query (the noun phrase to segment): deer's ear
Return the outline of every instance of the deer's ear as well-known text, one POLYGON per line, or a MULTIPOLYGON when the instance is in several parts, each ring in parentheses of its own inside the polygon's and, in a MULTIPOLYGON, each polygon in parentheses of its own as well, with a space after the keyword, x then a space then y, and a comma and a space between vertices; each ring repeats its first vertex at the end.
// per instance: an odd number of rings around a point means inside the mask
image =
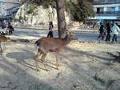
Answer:
POLYGON ((74 35, 74 32, 70 32, 72 31, 68 32, 68 35, 74 35))
POLYGON ((71 32, 67 30, 66 33, 67 35, 71 35, 72 32, 71 32))

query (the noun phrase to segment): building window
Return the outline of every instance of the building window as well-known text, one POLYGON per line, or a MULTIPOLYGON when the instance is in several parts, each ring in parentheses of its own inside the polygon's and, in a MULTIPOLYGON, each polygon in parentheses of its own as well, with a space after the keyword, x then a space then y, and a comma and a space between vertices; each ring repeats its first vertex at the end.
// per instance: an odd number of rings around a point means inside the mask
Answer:
POLYGON ((98 14, 102 14, 104 12, 104 8, 102 7, 98 7, 97 10, 96 14, 97 13, 98 14))
POLYGON ((114 3, 118 0, 105 0, 106 3, 114 3))
POLYGON ((120 10, 120 5, 119 7, 119 12, 120 10))
POLYGON ((115 7, 108 7, 107 10, 108 13, 114 13, 115 11, 115 7))

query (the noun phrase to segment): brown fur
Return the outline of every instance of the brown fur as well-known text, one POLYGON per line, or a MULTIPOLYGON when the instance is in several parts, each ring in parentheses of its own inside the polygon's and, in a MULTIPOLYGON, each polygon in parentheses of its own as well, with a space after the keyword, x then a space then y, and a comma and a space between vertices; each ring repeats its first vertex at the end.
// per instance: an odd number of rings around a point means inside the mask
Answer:
POLYGON ((35 60, 36 64, 36 68, 38 71, 37 67, 38 67, 37 61, 37 57, 40 56, 41 56, 41 59, 42 63, 45 59, 45 57, 46 57, 48 52, 54 52, 56 55, 56 65, 58 70, 58 63, 57 56, 60 51, 64 49, 64 47, 74 38, 70 38, 73 36, 69 35, 65 35, 67 36, 63 39, 55 38, 50 38, 44 37, 36 41, 35 44, 37 44, 38 48, 38 52, 36 56, 35 57, 36 62, 35 60))

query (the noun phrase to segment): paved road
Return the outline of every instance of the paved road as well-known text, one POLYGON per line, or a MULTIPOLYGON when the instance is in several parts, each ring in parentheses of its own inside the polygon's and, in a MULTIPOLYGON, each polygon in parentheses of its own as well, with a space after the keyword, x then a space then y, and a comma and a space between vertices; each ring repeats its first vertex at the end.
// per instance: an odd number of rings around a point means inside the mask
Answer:
MULTIPOLYGON (((32 39, 37 39, 44 36, 46 37, 48 32, 47 30, 42 30, 28 29, 21 29, 15 28, 15 32, 13 33, 14 34, 9 37, 15 38, 19 38, 32 39)), ((79 31, 75 31, 75 35, 77 36, 78 40, 83 41, 92 41, 96 42, 97 40, 98 33, 96 32, 81 32, 78 30, 79 31)), ((57 36, 57 32, 55 30, 54 32, 54 36, 57 36)), ((118 37, 118 41, 120 41, 120 34, 118 37)))

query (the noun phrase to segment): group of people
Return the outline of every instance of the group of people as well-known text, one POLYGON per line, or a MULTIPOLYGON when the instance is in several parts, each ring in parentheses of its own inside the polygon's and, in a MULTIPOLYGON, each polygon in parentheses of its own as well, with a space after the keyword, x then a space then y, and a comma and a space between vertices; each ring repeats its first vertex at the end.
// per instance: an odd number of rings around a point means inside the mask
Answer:
POLYGON ((1 35, 9 34, 10 35, 13 33, 14 29, 10 22, 9 22, 6 24, 1 25, 2 29, 5 29, 4 33, 3 30, 1 33, 0 31, 1 35))
POLYGON ((120 29, 118 25, 116 24, 118 23, 109 24, 111 23, 106 23, 105 25, 102 23, 100 23, 99 33, 98 40, 100 41, 101 40, 105 40, 107 42, 113 42, 111 43, 117 42, 117 38, 120 31, 120 29))

